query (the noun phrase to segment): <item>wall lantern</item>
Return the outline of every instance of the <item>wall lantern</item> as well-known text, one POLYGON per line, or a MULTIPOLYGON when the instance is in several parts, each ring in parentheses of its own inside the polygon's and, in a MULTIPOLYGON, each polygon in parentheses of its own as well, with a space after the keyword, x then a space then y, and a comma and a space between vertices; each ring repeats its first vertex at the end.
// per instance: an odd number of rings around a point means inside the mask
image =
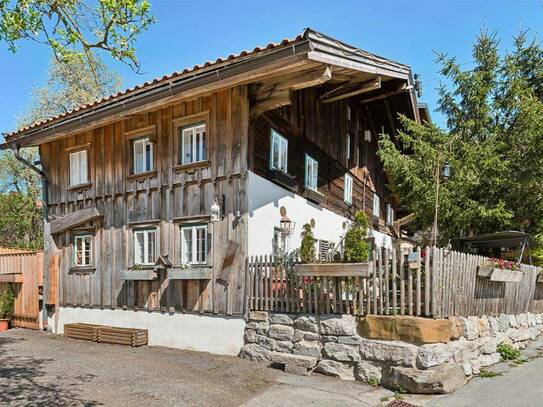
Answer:
POLYGON ((217 196, 215 196, 212 204, 210 208, 210 220, 213 224, 214 223, 219 221, 221 217, 221 207, 218 200, 217 196))
POLYGON ((442 169, 442 175, 444 179, 449 179, 451 175, 451 166, 449 162, 445 162, 442 169))
POLYGON ((296 223, 291 221, 285 214, 281 219, 280 222, 280 230, 282 235, 286 237, 290 236, 293 233, 295 226, 296 223))

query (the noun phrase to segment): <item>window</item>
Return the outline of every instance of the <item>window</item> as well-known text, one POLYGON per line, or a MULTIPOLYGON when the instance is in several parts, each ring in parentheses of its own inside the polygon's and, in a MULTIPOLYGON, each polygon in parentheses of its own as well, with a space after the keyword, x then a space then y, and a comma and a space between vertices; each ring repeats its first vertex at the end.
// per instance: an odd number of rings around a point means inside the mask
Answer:
POLYGON ((189 226, 181 226, 181 259, 183 264, 205 264, 207 261, 207 225, 193 225, 189 226))
POLYGON ((70 162, 70 186, 74 186, 87 183, 88 181, 88 177, 87 150, 82 150, 70 154, 69 158, 70 162))
POLYGON ((373 205, 373 216, 379 218, 380 216, 380 197, 376 194, 374 194, 373 205))
POLYGON ((392 204, 387 204, 386 221, 387 225, 392 225, 394 222, 394 210, 391 205, 392 204))
POLYGON ((344 201, 349 204, 352 204, 352 197, 353 181, 352 177, 348 174, 345 174, 344 181, 344 201))
POLYGON ((155 254, 156 250, 156 229, 144 229, 134 231, 134 263, 144 265, 154 265, 156 258, 155 254))
POLYGON ((272 134, 271 141, 270 164, 270 168, 273 169, 278 170, 282 172, 287 173, 288 149, 288 143, 287 139, 282 136, 274 130, 272 128, 271 133, 272 134))
POLYGON ((351 157, 351 138, 350 134, 347 134, 346 139, 346 158, 348 161, 351 157))
POLYGON ((305 160, 305 188, 311 189, 316 191, 318 186, 318 162, 308 155, 306 153, 305 160))
POLYGON ((351 110, 350 106, 347 106, 347 120, 350 121, 351 119, 351 110))
POLYGON ((74 255, 74 265, 78 267, 84 267, 92 265, 92 235, 79 235, 74 237, 74 248, 75 246, 74 255))
POLYGON ((206 123, 198 123, 198 124, 182 127, 179 128, 180 135, 181 157, 181 164, 190 164, 206 160, 207 153, 206 150, 206 123))
POLYGON ((134 157, 134 174, 138 174, 150 171, 153 169, 153 145, 148 138, 144 138, 133 141, 134 157))

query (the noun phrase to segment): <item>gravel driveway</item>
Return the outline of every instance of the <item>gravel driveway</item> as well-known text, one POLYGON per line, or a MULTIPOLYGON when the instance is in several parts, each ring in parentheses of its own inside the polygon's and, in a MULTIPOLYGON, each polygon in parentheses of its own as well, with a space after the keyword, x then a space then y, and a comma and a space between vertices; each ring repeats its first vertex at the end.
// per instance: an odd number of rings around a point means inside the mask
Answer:
POLYGON ((0 335, 0 405, 75 406, 236 406, 299 406, 303 405, 324 406, 379 406, 381 397, 393 394, 386 390, 365 385, 359 382, 346 382, 322 376, 301 377, 290 375, 262 364, 234 357, 156 347, 135 348, 81 341, 23 329, 13 329, 0 335))

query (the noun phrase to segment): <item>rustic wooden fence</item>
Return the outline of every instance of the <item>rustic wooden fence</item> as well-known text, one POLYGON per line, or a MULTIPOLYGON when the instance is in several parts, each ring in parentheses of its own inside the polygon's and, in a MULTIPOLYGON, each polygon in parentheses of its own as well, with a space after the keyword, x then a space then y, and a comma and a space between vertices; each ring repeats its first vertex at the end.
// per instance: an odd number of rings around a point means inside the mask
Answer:
POLYGON ((11 284, 15 295, 14 314, 12 320, 12 325, 14 326, 35 329, 39 329, 39 314, 40 286, 42 286, 43 276, 43 252, 11 250, 5 253, 0 253, 0 290, 4 289, 3 285, 7 284, 11 284))
POLYGON ((485 257, 436 248, 414 249, 408 252, 397 249, 373 251, 373 265, 369 271, 358 276, 299 276, 297 263, 286 267, 278 265, 272 256, 254 256, 249 259, 247 270, 247 309, 288 313, 408 315, 429 317, 467 316, 472 315, 496 315, 502 313, 543 312, 543 283, 537 283, 537 276, 541 270, 537 267, 522 265, 524 273, 521 283, 494 282, 477 276, 478 267, 485 264, 485 257))

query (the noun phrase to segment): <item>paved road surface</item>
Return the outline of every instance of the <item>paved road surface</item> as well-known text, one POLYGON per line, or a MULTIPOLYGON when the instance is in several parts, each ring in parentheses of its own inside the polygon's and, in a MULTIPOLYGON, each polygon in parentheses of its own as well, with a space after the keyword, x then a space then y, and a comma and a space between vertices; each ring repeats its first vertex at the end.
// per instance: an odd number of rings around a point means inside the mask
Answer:
POLYGON ((135 348, 74 340, 22 329, 13 329, 0 335, 0 405, 17 406, 154 406, 267 406, 379 406, 381 397, 392 395, 390 391, 365 385, 359 382, 346 382, 322 376, 300 377, 269 368, 266 364, 247 361, 240 358, 156 347, 135 348))

